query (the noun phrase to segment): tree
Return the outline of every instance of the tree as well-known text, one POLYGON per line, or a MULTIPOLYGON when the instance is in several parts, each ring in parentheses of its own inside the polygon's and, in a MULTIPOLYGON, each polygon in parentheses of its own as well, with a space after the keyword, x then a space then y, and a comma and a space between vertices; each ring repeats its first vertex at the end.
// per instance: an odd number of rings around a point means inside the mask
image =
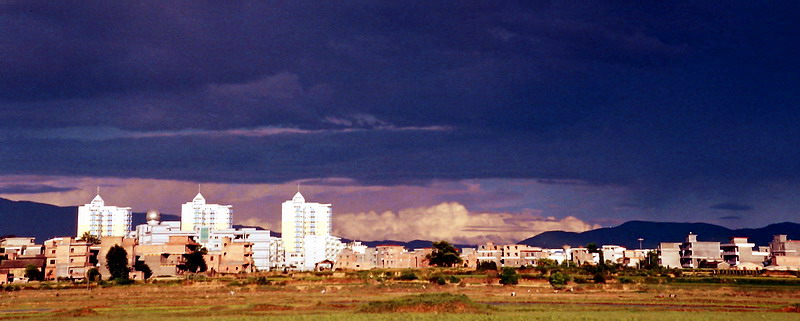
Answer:
POLYGON ((102 280, 102 277, 98 269, 97 268, 93 268, 87 271, 87 278, 89 282, 98 282, 102 280))
POLYGON ((641 265, 642 268, 645 269, 651 270, 659 268, 658 257, 658 253, 655 251, 651 251, 647 253, 645 260, 641 265))
POLYGON ((589 253, 599 253, 597 244, 593 242, 586 244, 586 247, 589 253))
POLYGON ((207 252, 206 248, 201 248, 192 252, 184 255, 185 261, 185 270, 189 271, 193 273, 200 272, 204 272, 208 269, 205 261, 204 256, 207 252))
POLYGON ((111 275, 111 280, 126 280, 129 278, 129 274, 128 259, 126 250, 122 247, 118 245, 114 245, 108 252, 106 255, 106 265, 111 275))
POLYGON ((513 285, 518 284, 519 280, 519 276, 514 268, 508 267, 504 267, 500 275, 500 283, 504 285, 513 285))
POLYGON ((139 261, 138 260, 134 266, 134 270, 143 272, 144 278, 145 279, 149 279, 152 275, 152 271, 146 263, 139 261))
POLYGON ((554 272, 549 278, 549 282, 553 288, 559 289, 563 289, 569 280, 569 275, 559 272, 554 272))
POLYGON ((42 278, 42 272, 39 267, 36 266, 32 264, 30 264, 26 266, 25 271, 25 277, 29 280, 41 280, 42 278))
POLYGON ((91 232, 87 231, 83 233, 83 235, 77 240, 93 244, 100 244, 101 242, 100 238, 94 235, 93 235, 89 233, 91 232))
POLYGON ((458 250, 452 245, 446 241, 442 240, 443 241, 435 242, 433 244, 433 249, 432 253, 427 255, 426 257, 431 265, 442 267, 451 267, 455 265, 459 264, 463 261, 460 256, 458 250))

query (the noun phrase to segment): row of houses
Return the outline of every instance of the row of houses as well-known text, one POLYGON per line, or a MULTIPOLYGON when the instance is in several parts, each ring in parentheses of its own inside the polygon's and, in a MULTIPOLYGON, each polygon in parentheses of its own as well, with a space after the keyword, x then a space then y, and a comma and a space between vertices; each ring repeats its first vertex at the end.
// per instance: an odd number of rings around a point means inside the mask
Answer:
MULTIPOLYGON (((203 256, 209 271, 221 273, 248 273, 260 270, 257 263, 283 262, 282 247, 278 240, 266 238, 264 232, 253 229, 212 231, 207 235, 173 235, 158 232, 162 222, 148 221, 149 229, 141 226, 136 231, 142 234, 137 238, 105 236, 100 238, 100 245, 70 237, 55 238, 36 245, 33 238, 7 238, 0 241, 0 284, 27 281, 25 274, 27 267, 34 266, 42 272, 45 280, 71 279, 78 280, 85 278, 89 269, 96 268, 105 279, 110 274, 105 265, 105 257, 111 247, 119 245, 127 251, 130 267, 146 264, 155 276, 175 276, 186 272, 186 255, 205 247, 208 251, 203 256)), ((537 265, 542 258, 561 264, 567 261, 580 265, 600 263, 601 259, 608 263, 636 267, 646 260, 649 253, 656 252, 659 265, 669 268, 706 268, 754 270, 763 269, 794 270, 800 269, 800 241, 791 240, 785 235, 775 235, 769 246, 757 247, 745 237, 733 237, 727 243, 699 241, 697 235, 689 234, 683 243, 661 243, 657 249, 629 249, 614 245, 604 245, 596 249, 582 247, 542 248, 519 244, 500 245, 489 243, 473 248, 462 248, 460 254, 465 268, 475 268, 480 262, 493 262, 499 267, 517 267, 537 265)), ((424 268, 430 266, 427 257, 433 252, 431 248, 408 249, 399 245, 381 245, 369 247, 359 242, 350 242, 335 252, 318 257, 314 269, 352 270, 424 268)), ((141 271, 132 270, 130 278, 139 279, 144 277, 141 271)))
POLYGON ((787 235, 774 235, 768 246, 757 246, 753 243, 749 242, 747 237, 732 237, 728 243, 705 241, 699 241, 697 235, 690 233, 684 242, 674 243, 660 243, 658 249, 660 265, 671 268, 717 268, 726 269, 730 268, 751 270, 760 269, 783 270, 795 270, 800 269, 800 241, 789 240, 787 235))

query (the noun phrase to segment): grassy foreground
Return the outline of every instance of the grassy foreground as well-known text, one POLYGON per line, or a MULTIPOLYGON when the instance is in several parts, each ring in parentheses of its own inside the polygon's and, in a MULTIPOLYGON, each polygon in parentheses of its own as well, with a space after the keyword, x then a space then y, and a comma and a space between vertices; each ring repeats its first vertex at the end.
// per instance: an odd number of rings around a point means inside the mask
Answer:
POLYGON ((425 281, 389 282, 365 282, 359 279, 335 279, 291 280, 287 282, 264 284, 246 283, 215 279, 201 281, 189 281, 104 287, 64 288, 49 285, 44 289, 0 292, 0 319, 45 320, 57 319, 104 320, 132 319, 137 320, 167 319, 172 320, 252 320, 268 318, 274 320, 620 320, 800 320, 800 288, 793 286, 708 284, 616 284, 576 286, 570 291, 555 291, 545 282, 511 286, 479 284, 456 284, 436 285, 425 281))

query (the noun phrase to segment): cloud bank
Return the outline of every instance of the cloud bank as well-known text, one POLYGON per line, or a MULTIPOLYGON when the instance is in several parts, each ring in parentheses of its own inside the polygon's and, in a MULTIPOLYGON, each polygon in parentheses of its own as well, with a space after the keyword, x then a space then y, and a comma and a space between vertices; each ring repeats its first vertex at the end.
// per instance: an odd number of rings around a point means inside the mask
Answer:
POLYGON ((557 230, 580 232, 598 228, 601 226, 587 223, 573 216, 557 219, 553 217, 542 217, 532 213, 513 214, 509 213, 480 213, 470 212, 464 205, 454 202, 445 202, 434 206, 403 209, 397 212, 389 211, 379 213, 372 211, 334 215, 335 234, 362 240, 395 240, 408 241, 417 239, 430 240, 446 240, 452 242, 478 244, 487 242, 506 243, 513 243, 546 231, 557 230))

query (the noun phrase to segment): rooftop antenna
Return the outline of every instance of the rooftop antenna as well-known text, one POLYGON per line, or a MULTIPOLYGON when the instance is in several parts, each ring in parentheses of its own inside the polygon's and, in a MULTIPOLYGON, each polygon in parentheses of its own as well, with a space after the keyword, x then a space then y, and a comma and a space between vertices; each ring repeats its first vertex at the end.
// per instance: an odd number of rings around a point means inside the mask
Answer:
POLYGON ((98 184, 97 189, 97 195, 101 194, 100 193, 100 187, 98 184))
POLYGON ((297 192, 300 193, 300 182, 297 182, 297 192))
POLYGON ((200 194, 201 188, 201 184, 198 184, 198 194, 200 194))

